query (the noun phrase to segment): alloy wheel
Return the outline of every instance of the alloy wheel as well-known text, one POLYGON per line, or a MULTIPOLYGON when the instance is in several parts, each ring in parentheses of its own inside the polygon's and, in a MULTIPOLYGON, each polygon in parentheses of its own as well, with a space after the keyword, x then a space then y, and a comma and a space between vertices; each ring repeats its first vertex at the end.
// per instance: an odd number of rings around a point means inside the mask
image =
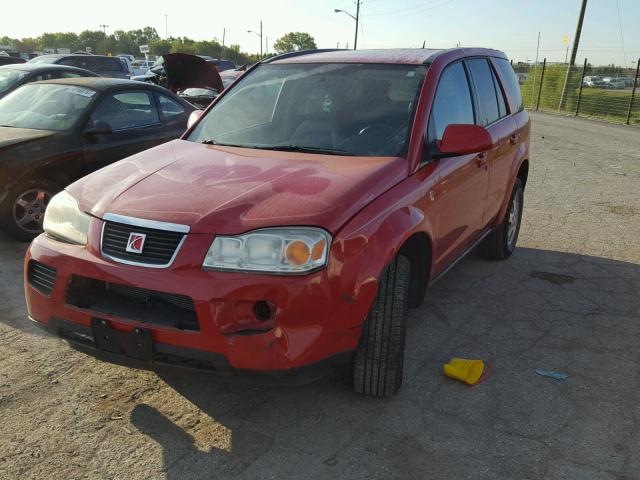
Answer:
POLYGON ((14 202, 12 210, 15 224, 22 230, 30 234, 36 234, 42 231, 43 220, 46 207, 52 196, 50 192, 40 189, 31 189, 21 193, 14 202))

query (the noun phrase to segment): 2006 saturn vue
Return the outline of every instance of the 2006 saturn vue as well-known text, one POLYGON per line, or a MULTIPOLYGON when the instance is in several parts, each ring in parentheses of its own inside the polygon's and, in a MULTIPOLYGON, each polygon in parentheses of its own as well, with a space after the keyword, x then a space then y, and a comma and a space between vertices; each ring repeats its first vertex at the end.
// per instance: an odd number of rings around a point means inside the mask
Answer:
POLYGON ((163 363, 209 369, 289 374, 300 380, 316 378, 325 366, 344 361, 353 363, 353 385, 357 392, 380 396, 395 395, 401 384, 408 307, 420 306, 428 287, 477 245, 489 259, 507 259, 516 247, 529 167, 529 116, 523 109, 517 78, 503 53, 484 49, 424 50, 298 51, 261 62, 219 96, 182 138, 137 154, 77 181, 49 202, 42 234, 30 245, 25 262, 25 290, 30 318, 57 335, 100 357, 146 364, 163 363))

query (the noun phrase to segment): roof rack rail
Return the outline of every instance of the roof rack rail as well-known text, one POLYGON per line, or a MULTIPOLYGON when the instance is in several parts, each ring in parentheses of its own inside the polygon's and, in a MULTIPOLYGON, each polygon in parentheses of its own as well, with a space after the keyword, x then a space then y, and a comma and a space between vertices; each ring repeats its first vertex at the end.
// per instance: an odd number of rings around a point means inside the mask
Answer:
POLYGON ((345 50, 343 49, 329 48, 331 49, 312 49, 295 51, 282 54, 262 60, 261 63, 270 63, 274 61, 289 58, 317 53, 321 53, 338 51, 345 50))

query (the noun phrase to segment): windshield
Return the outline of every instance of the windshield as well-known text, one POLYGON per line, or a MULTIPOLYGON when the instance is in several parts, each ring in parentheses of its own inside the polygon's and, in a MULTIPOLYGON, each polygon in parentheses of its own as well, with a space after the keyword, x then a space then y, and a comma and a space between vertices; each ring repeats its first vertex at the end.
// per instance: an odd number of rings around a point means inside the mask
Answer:
POLYGON ((426 70, 425 66, 372 64, 300 64, 270 65, 262 65, 246 76, 219 101, 198 124, 188 139, 195 142, 213 143, 254 148, 303 151, 365 156, 401 156, 405 154, 418 96, 426 70))
POLYGON ((61 131, 70 129, 82 115, 96 94, 95 90, 70 85, 50 84, 27 84, 17 89, 0 100, 0 126, 61 131))
POLYGON ((19 70, 2 68, 0 71, 0 93, 7 91, 19 82, 29 74, 29 72, 19 70))

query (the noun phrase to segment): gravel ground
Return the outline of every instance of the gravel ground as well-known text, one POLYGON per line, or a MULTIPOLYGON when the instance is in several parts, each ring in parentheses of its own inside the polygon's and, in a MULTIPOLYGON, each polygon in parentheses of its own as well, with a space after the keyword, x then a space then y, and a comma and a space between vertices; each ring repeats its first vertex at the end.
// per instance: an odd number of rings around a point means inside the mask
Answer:
POLYGON ((423 306, 410 312, 405 383, 399 395, 389 401, 356 396, 338 373, 305 387, 262 386, 220 376, 169 370, 152 373, 101 363, 42 333, 27 321, 20 276, 25 245, 0 239, 0 479, 120 479, 291 478, 566 479, 640 479, 640 194, 640 129, 539 114, 533 116, 532 166, 525 196, 524 222, 517 252, 506 262, 488 262, 474 255, 463 262, 431 290, 423 306), (453 356, 482 358, 494 363, 487 381, 471 389, 442 376, 441 365, 453 356), (567 372, 569 379, 561 382, 533 374, 536 367, 567 372))

